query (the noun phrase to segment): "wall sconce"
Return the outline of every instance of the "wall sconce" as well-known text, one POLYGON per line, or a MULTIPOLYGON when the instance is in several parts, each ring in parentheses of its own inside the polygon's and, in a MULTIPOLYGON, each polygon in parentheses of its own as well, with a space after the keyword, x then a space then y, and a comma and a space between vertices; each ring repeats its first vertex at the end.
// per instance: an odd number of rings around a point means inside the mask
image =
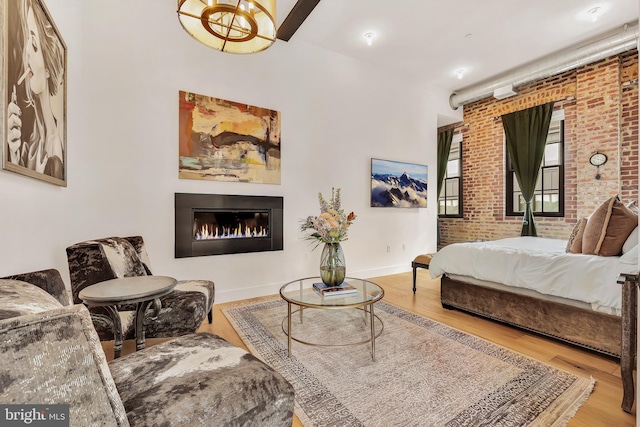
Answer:
POLYGON ((206 45, 225 52, 236 53, 253 53, 261 51, 275 43, 276 35, 275 21, 276 17, 276 0, 178 0, 178 17, 181 24, 186 31, 197 40, 206 45))

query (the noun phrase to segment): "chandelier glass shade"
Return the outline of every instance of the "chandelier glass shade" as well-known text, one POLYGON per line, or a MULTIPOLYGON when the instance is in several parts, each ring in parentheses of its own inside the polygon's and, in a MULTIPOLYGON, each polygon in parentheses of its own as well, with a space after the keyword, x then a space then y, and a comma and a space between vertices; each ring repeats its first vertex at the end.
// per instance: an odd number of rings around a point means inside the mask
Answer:
POLYGON ((276 36, 275 20, 276 0, 178 0, 178 16, 181 24, 188 33, 197 40, 206 45, 225 52, 236 53, 253 53, 261 51, 269 47, 275 42, 276 36))

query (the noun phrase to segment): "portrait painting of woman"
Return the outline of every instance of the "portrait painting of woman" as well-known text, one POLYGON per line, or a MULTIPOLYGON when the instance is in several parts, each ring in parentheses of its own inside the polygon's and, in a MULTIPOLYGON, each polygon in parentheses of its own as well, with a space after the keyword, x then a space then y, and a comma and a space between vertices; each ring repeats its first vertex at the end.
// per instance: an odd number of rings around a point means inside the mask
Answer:
POLYGON ((4 100, 3 153, 3 165, 4 169, 30 176, 62 186, 66 185, 66 46, 42 0, 5 0, 4 28, 5 46, 4 58, 5 62, 3 96, 4 100))

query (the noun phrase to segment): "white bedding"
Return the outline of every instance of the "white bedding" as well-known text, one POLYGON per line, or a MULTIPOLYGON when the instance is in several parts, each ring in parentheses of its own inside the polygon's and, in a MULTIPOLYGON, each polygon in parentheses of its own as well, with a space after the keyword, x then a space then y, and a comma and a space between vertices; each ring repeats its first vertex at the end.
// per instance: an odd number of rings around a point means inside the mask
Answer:
POLYGON ((461 243, 448 245, 435 254, 429 265, 430 274, 434 278, 446 273, 472 277, 505 285, 530 289, 545 294, 582 301, 591 305, 593 310, 616 314, 620 314, 621 302, 621 287, 616 281, 619 274, 637 271, 637 263, 628 263, 623 257, 602 257, 593 255, 571 254, 565 252, 567 240, 550 239, 535 237, 517 237, 485 242, 461 243))

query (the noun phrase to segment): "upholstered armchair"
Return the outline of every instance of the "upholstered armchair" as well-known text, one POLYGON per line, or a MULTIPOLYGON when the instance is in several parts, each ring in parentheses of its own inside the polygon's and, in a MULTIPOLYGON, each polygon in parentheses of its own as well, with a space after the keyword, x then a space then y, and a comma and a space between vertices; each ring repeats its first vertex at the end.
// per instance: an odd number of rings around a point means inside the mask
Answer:
MULTIPOLYGON (((149 259, 142 236, 132 236, 130 237, 112 237, 82 242, 72 245, 66 249, 70 274, 73 303, 81 303, 79 293, 87 286, 115 278, 152 275, 149 259)), ((207 316, 212 321, 212 307, 214 300, 214 282, 206 280, 178 281, 173 292, 161 298, 162 309, 157 313, 150 309, 146 313, 146 317, 154 317, 154 321, 145 321, 145 337, 150 338, 165 338, 179 336, 195 332, 207 316)), ((102 307, 92 307, 90 310, 95 328, 101 340, 114 340, 112 321, 102 307)), ((118 310, 121 320, 124 340, 134 338, 134 306, 120 306, 118 310)))
POLYGON ((46 270, 0 279, 0 363, 1 404, 40 405, 68 405, 69 414, 68 423, 73 426, 258 426, 291 427, 294 404, 293 387, 277 372, 244 350, 211 333, 199 333, 184 335, 108 362, 87 309, 83 304, 69 305, 64 284, 57 270, 46 270))

